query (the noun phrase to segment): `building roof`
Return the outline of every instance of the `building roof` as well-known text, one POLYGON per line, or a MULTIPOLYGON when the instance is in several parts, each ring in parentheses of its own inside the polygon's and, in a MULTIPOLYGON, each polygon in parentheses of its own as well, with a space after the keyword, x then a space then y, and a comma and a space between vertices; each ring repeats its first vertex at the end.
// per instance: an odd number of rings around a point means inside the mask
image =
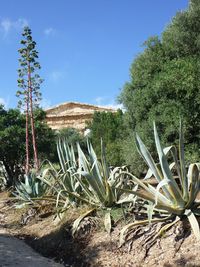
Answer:
POLYGON ((115 109, 101 106, 97 106, 89 104, 87 104, 76 102, 67 102, 60 104, 50 108, 46 109, 46 117, 59 117, 72 116, 92 114, 96 111, 108 111, 113 112, 117 111, 115 109))

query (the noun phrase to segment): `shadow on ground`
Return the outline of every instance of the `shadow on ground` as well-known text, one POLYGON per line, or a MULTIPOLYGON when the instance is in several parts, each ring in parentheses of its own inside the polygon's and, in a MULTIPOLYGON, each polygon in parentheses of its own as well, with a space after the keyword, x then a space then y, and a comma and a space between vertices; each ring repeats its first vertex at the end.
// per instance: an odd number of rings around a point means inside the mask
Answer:
MULTIPOLYGON (((86 247, 87 247, 90 237, 87 237, 78 239, 78 238, 74 239, 71 234, 70 226, 64 224, 60 229, 50 233, 40 238, 36 238, 32 236, 25 235, 18 238, 24 239, 26 243, 32 247, 35 250, 41 254, 46 257, 51 258, 58 262, 62 263, 66 266, 81 267, 86 267, 93 266, 88 261, 88 257, 87 259, 83 252, 86 247)), ((96 254, 94 249, 93 254, 94 258, 99 254, 97 250, 96 254)))
POLYGON ((59 267, 64 266, 53 261, 47 258, 43 257, 37 253, 29 246, 24 242, 14 237, 10 236, 6 234, 1 234, 0 237, 0 266, 11 266, 9 267, 16 266, 25 267, 29 266, 30 267, 59 267))

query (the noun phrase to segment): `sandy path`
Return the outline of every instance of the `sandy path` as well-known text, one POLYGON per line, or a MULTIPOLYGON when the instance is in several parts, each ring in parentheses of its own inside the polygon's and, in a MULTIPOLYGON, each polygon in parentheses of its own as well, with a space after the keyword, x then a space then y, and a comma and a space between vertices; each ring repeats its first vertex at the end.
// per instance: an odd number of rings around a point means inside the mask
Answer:
POLYGON ((49 259, 42 256, 37 253, 23 241, 8 235, 2 231, 0 231, 0 267, 16 266, 23 267, 61 267, 65 265, 63 265, 56 263, 52 260, 49 259))

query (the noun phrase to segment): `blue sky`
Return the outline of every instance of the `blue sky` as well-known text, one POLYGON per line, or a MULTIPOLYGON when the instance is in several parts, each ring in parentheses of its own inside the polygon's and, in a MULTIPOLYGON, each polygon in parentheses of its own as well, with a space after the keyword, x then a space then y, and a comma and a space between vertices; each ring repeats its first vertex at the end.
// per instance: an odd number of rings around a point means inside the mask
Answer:
POLYGON ((18 0, 1 0, 0 5, 0 71, 1 75, 0 90, 0 102, 5 104, 7 108, 16 107, 17 101, 15 94, 17 90, 17 73, 19 56, 17 51, 20 47, 21 34, 23 26, 28 24, 32 30, 33 39, 37 42, 37 49, 39 53, 39 59, 42 69, 40 74, 45 80, 41 87, 43 98, 42 106, 46 107, 69 101, 76 101, 86 103, 102 105, 115 105, 117 97, 125 82, 129 80, 129 69, 133 60, 142 49, 142 44, 149 36, 161 34, 177 11, 184 10, 188 5, 188 0, 65 0, 36 0, 32 1, 18 0))

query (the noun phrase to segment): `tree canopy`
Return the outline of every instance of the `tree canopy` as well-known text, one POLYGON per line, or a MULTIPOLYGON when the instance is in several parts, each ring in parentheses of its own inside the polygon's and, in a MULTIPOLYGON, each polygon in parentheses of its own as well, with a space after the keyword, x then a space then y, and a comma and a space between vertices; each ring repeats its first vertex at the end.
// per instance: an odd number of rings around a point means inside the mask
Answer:
MULTIPOLYGON (((178 12, 161 36, 150 37, 144 44, 144 50, 133 62, 130 71, 130 81, 125 84, 120 96, 120 100, 127 110, 128 124, 129 129, 138 131, 151 149, 154 145, 151 143, 152 135, 152 122, 155 120, 162 135, 162 141, 166 144, 176 142, 177 136, 177 129, 180 118, 184 121, 185 141, 188 151, 190 150, 198 155, 199 151, 194 151, 193 147, 200 147, 200 56, 200 1, 196 0, 191 0, 187 11, 178 12)), ((138 158, 137 153, 133 151, 132 160, 137 162, 138 158)), ((129 149, 129 141, 126 140, 127 146, 129 149)), ((126 148, 124 153, 127 154, 126 148)))
MULTIPOLYGON (((7 110, 0 104, 0 142, 1 146, 0 153, 0 161, 2 161, 8 174, 7 181, 8 186, 12 185, 18 180, 20 175, 24 173, 25 151, 25 130, 26 130, 24 126, 25 122, 25 115, 21 113, 18 109, 11 109, 7 110)), ((51 160, 56 152, 55 139, 53 131, 44 123, 44 119, 45 113, 40 109, 35 110, 35 125, 37 132, 36 138, 38 143, 39 157, 41 161, 47 158, 51 160)), ((30 152, 33 154, 33 148, 30 152)), ((33 165, 33 161, 29 163, 33 165)), ((29 126, 29 131, 31 130, 29 126)))
POLYGON ((119 165, 124 163, 124 162, 121 150, 121 143, 122 133, 125 134, 125 132, 123 120, 123 114, 121 110, 119 110, 115 113, 109 112, 95 112, 93 116, 93 120, 92 121, 88 123, 88 127, 91 131, 91 139, 96 152, 97 152, 98 156, 100 156, 101 150, 101 137, 103 141, 106 148, 106 151, 107 159, 110 165, 115 165, 113 166, 119 165))

